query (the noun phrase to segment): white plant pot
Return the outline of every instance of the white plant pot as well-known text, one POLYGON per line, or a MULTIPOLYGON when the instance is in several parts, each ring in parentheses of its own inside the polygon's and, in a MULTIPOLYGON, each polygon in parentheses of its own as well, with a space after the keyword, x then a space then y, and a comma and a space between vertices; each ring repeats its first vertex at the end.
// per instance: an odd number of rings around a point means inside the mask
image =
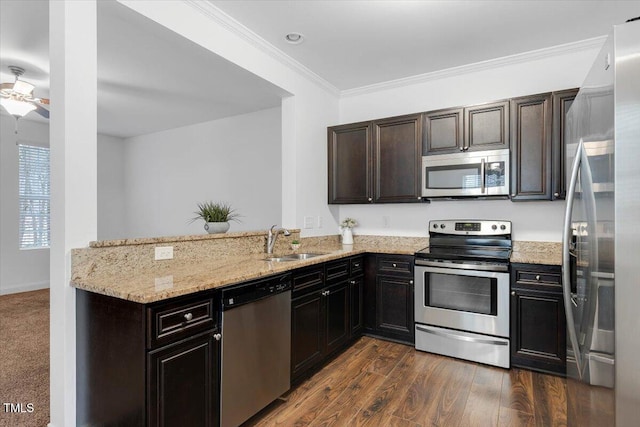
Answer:
POLYGON ((300 247, 300 246, 299 242, 298 244, 293 244, 292 242, 291 247, 293 251, 297 251, 300 247))
POLYGON ((353 243, 353 236, 352 229, 350 228, 344 228, 342 234, 342 244, 345 245, 352 245, 353 243))
POLYGON ((229 222, 207 222, 204 226, 205 230, 210 234, 216 234, 225 233, 229 230, 230 226, 229 222))

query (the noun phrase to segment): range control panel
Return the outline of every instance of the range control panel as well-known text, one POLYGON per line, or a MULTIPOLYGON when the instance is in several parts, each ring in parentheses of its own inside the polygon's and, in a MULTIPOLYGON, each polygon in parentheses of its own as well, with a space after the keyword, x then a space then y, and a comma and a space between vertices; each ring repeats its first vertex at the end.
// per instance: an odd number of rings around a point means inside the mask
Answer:
POLYGON ((490 236, 495 235, 506 235, 511 234, 511 222, 500 220, 433 220, 429 222, 429 234, 467 235, 490 236))

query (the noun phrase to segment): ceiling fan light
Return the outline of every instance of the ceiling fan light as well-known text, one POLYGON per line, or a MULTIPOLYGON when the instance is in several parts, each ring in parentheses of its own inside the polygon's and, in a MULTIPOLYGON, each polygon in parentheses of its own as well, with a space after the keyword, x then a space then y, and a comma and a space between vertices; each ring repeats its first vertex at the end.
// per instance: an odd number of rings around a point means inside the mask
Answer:
POLYGON ((2 97, 0 100, 0 104, 7 112, 15 117, 22 117, 32 111, 36 109, 35 105, 30 103, 2 97))
POLYGON ((35 86, 31 84, 21 80, 16 80, 13 87, 13 90, 18 93, 22 95, 28 95, 32 93, 35 87, 35 86))

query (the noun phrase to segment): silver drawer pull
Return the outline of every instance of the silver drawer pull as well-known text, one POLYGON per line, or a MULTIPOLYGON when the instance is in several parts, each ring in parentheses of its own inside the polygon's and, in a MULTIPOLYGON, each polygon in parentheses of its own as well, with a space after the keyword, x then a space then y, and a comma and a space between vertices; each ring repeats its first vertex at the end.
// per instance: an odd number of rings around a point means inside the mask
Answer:
POLYGON ((447 338, 481 344, 499 345, 504 346, 508 345, 508 340, 502 341, 478 338, 469 336, 461 335, 456 334, 450 331, 446 333, 435 330, 427 329, 416 325, 416 329, 431 334, 447 338))
POLYGON ((360 267, 360 263, 354 263, 354 267, 360 267))
POLYGON ((356 281, 355 280, 351 280, 350 283, 350 284, 354 285, 352 284, 356 284, 356 281))
POLYGON ((216 341, 220 341, 221 339, 221 334, 219 333, 215 333, 217 334, 213 334, 215 335, 213 336, 216 341))
POLYGON ((193 316, 191 312, 184 314, 184 319, 187 321, 191 321, 193 318, 193 316))
POLYGON ((535 278, 537 281, 540 281, 541 277, 540 275, 536 275, 535 278))
POLYGON ((391 265, 395 268, 398 266, 396 265, 398 264, 394 263, 391 265))

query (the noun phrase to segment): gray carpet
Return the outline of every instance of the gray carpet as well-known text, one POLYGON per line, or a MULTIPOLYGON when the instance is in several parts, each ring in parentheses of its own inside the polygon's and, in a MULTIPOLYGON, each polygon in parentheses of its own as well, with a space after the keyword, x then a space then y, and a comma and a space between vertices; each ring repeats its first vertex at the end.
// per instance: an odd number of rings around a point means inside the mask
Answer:
POLYGON ((45 427, 50 420, 49 403, 49 289, 0 296, 0 427, 45 427))

